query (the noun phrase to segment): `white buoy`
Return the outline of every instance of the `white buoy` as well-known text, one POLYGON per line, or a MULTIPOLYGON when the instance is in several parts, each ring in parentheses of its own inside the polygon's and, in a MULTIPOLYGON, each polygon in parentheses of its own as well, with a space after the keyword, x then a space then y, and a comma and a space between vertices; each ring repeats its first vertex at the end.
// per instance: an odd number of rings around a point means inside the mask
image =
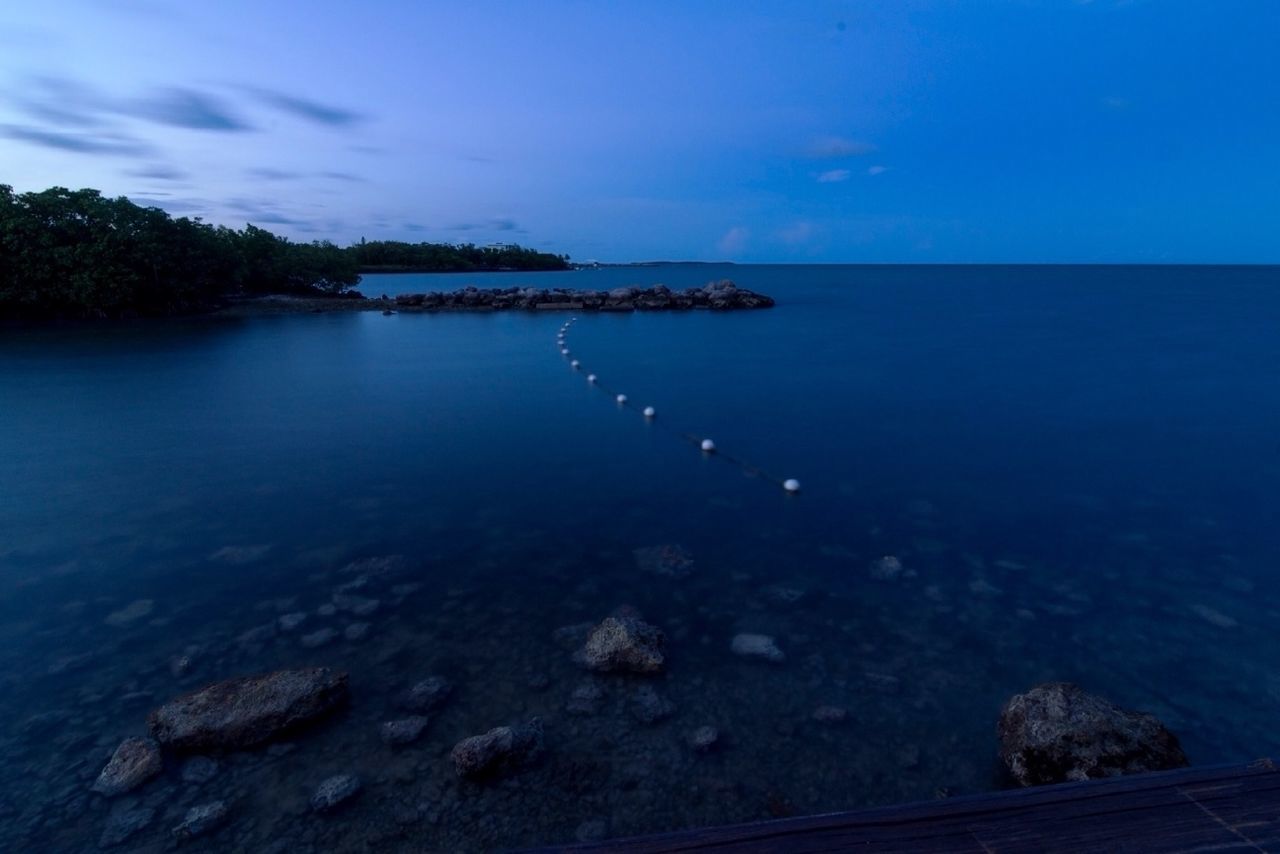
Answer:
POLYGON ((795 479, 786 479, 783 483, 783 489, 789 493, 798 493, 801 487, 799 481, 795 479))
POLYGON ((572 367, 576 369, 580 367, 580 361, 574 358, 570 363, 572 367))
POLYGON ((616 400, 618 404, 625 404, 627 401, 627 396, 624 394, 616 394, 616 400))
POLYGON ((708 453, 714 453, 716 449, 715 443, 710 439, 704 439, 701 443, 701 450, 708 453))
POLYGON ((643 410, 643 415, 647 418, 652 418, 656 416, 656 411, 654 407, 650 406, 646 406, 643 410))
POLYGON ((594 374, 588 374, 587 379, 588 382, 593 384, 597 382, 597 376, 594 374))

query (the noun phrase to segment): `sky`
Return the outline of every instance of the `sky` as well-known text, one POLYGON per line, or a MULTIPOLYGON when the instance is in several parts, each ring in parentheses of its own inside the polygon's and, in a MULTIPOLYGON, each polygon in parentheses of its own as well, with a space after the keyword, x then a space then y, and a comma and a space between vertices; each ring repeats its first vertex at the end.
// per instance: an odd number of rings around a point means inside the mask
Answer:
POLYGON ((608 2, 545 0, 539 3, 246 0, 20 0, 0 4, 0 181, 20 191, 88 186, 181 215, 241 228, 247 221, 296 239, 516 243, 586 261, 676 259, 779 263, 1280 262, 1280 3, 1275 0, 923 0, 608 2))

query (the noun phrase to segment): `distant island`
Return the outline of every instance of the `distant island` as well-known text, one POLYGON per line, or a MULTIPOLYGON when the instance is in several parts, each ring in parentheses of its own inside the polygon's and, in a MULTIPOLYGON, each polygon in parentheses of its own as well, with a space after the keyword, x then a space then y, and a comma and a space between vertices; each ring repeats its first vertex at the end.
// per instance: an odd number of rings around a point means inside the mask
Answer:
POLYGON ((270 294, 288 294, 311 298, 359 297, 351 292, 364 272, 481 272, 570 270, 569 258, 514 246, 482 247, 463 245, 366 241, 345 248, 328 241, 294 242, 251 224, 240 231, 185 217, 175 218, 159 208, 138 206, 125 197, 105 198, 98 190, 56 188, 17 195, 9 185, 0 185, 0 319, 109 318, 190 313, 221 307, 231 298, 270 294))

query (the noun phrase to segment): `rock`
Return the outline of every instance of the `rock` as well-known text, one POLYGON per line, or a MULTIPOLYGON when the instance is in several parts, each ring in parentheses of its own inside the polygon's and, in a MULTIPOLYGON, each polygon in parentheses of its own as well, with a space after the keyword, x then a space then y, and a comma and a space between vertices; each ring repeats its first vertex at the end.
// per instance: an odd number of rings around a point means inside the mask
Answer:
POLYGON ((202 784, 214 778, 219 770, 218 762, 206 756, 193 756, 182 764, 181 777, 184 782, 191 784, 202 784))
POLYGON ((578 842, 583 843, 601 842, 607 835, 607 822, 603 819, 593 819, 582 822, 577 828, 575 832, 575 837, 578 842))
POLYGON ((1153 715, 1125 710, 1070 683, 1045 683, 1009 700, 1002 711, 997 728, 1000 741, 1000 756, 1015 780, 1025 786, 1084 780, 1184 767, 1189 764, 1175 736, 1153 715))
POLYGON ((369 623, 361 622, 354 622, 344 628, 343 635, 346 640, 352 642, 357 642, 366 637, 371 627, 369 623))
POLYGON ((719 733, 716 727, 708 725, 700 727, 692 732, 688 738, 689 745, 695 752, 704 753, 711 751, 719 742, 719 733))
POLYGON ((310 804, 313 811, 324 813, 331 812, 358 795, 362 788, 362 781, 357 777, 348 773, 331 777, 323 781, 318 787, 312 796, 310 804))
POLYGON ((149 599, 139 599, 120 609, 109 614, 104 620, 105 624, 116 627, 124 627, 151 614, 154 609, 154 601, 149 599))
POLYGON ((663 671, 665 661, 664 657, 665 637, 659 629, 631 616, 610 616, 591 630, 582 649, 575 656, 578 661, 589 669, 600 672, 625 672, 643 674, 654 674, 663 671))
POLYGON ((406 718, 390 721, 383 723, 380 729, 381 738, 384 743, 395 746, 409 744, 420 738, 429 723, 429 718, 425 716, 414 716, 406 718))
POLYGON ((632 695, 631 709, 634 716, 643 723, 651 724, 670 716, 675 712, 676 706, 668 698, 662 697, 649 685, 643 685, 632 695))
POLYGON ((770 636, 759 634, 744 633, 734 636, 731 642, 731 651, 735 654, 742 657, 766 660, 770 662, 779 663, 785 660, 785 654, 778 648, 774 639, 770 636))
POLYGON ((371 598, 346 594, 335 594, 332 598, 333 603, 338 610, 348 612, 356 616, 368 616, 376 612, 380 606, 380 600, 371 598))
POLYGON ((443 704, 453 690, 452 684, 445 678, 441 676, 431 676, 413 685, 400 699, 398 705, 405 710, 417 713, 423 713, 431 711, 443 704))
POLYGON ((347 701, 349 694, 347 674, 324 668, 294 669, 222 681, 171 700, 150 714, 148 724, 153 736, 165 747, 181 751, 245 749, 266 742, 332 711, 347 701))
POLYGON ((604 693, 600 686, 593 682, 583 682, 574 689, 566 705, 566 710, 572 714, 591 715, 598 713, 604 693))
POLYGON ((451 757, 457 774, 462 777, 479 777, 517 769, 535 760, 541 752, 543 744, 543 728, 540 719, 534 718, 524 725, 498 727, 482 735, 472 736, 457 743, 451 751, 451 757))
POLYGON ((152 738, 128 738, 120 744, 92 787, 92 791, 111 797, 130 791, 160 773, 163 767, 163 762, 158 744, 152 738))
POLYGON ((304 648, 313 649, 326 645, 333 641, 337 636, 337 631, 331 627, 326 627, 301 636, 299 642, 304 648))
POLYGON ((691 574, 694 562, 688 553, 679 545, 660 545, 633 550, 633 555, 638 568, 643 571, 662 576, 674 578, 683 578, 691 574))
POLYGON ((308 616, 306 612, 299 612, 283 614, 278 618, 277 623, 281 631, 286 632, 293 631, 305 622, 308 616))
POLYGON ((906 571, 900 559, 895 556, 887 555, 871 563, 869 573, 872 579, 883 581, 893 581, 903 577, 909 577, 914 574, 906 571))
POLYGON ((117 845, 125 841, 138 832, 149 826, 155 816, 155 808, 143 807, 133 809, 121 810, 110 815, 99 842, 100 847, 107 848, 117 845))
POLYGON ((182 822, 172 829, 173 836, 181 841, 205 835, 215 829, 227 820, 228 810, 224 801, 219 800, 204 804, 194 806, 187 811, 182 822))
POLYGON ((815 709, 812 715, 813 720, 818 722, 832 724, 845 722, 848 717, 848 712, 846 708, 830 705, 821 705, 815 709))

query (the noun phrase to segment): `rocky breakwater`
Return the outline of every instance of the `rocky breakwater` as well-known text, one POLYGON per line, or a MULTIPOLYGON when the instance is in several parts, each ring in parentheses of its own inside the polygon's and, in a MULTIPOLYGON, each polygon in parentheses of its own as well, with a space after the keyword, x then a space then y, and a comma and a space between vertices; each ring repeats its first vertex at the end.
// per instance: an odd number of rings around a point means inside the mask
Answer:
POLYGON ((712 309, 723 310, 769 308, 775 305, 773 298, 736 286, 732 281, 722 280, 701 287, 674 290, 660 284, 645 288, 629 286, 615 288, 607 291, 516 287, 501 289, 481 289, 471 286, 456 291, 398 295, 394 299, 395 308, 405 310, 546 310, 623 311, 712 309))

